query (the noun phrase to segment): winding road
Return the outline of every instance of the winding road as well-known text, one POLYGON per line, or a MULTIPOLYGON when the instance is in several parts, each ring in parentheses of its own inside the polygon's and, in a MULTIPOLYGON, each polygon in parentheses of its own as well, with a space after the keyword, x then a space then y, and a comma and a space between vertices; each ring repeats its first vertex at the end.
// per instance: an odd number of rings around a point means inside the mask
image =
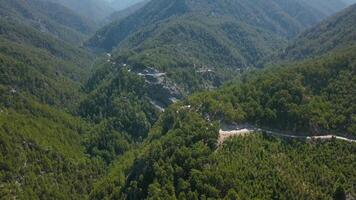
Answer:
POLYGON ((283 134, 279 132, 259 128, 249 125, 229 125, 221 127, 223 128, 219 130, 219 144, 222 144, 227 139, 234 136, 243 136, 257 132, 262 132, 271 135, 279 137, 291 138, 309 140, 326 140, 335 139, 342 140, 348 142, 356 142, 356 140, 348 138, 335 135, 312 136, 304 136, 288 134, 283 134))

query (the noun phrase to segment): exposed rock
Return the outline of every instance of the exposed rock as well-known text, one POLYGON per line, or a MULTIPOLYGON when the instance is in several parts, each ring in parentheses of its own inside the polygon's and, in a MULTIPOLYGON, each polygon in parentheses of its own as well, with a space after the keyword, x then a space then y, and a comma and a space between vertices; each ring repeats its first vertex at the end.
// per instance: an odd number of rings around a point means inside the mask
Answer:
POLYGON ((138 71, 136 72, 139 76, 143 77, 148 85, 149 90, 148 93, 150 97, 154 103, 155 107, 157 105, 162 108, 166 107, 182 98, 182 94, 178 86, 171 81, 170 81, 166 73, 162 72, 159 71, 153 68, 146 68, 146 69, 138 71))

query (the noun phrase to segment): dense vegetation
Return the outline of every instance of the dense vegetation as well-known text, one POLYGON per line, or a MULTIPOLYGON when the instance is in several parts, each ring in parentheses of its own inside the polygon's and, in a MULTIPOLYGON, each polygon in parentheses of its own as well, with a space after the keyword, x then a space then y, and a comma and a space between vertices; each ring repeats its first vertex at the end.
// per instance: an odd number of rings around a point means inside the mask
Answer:
POLYGON ((152 130, 149 138, 139 154, 134 152, 125 155, 112 167, 108 176, 98 183, 90 196, 91 199, 209 199, 218 199, 222 198, 229 199, 331 199, 336 195, 346 196, 346 194, 354 195, 355 171, 351 163, 355 163, 355 144, 335 141, 325 142, 308 143, 297 141, 285 141, 265 136, 251 136, 230 140, 220 148, 216 146, 218 131, 217 124, 208 122, 195 112, 190 112, 184 107, 178 105, 167 110, 160 120, 152 130), (133 160, 135 154, 137 159, 133 160))
POLYGON ((257 132, 248 136, 233 138, 218 144, 220 126, 224 123, 246 123, 287 133, 295 132, 302 135, 335 134, 352 138, 356 136, 356 89, 356 48, 354 42, 354 6, 298 37, 306 49, 292 56, 302 48, 296 44, 286 50, 286 61, 323 55, 317 58, 256 70, 249 68, 259 66, 298 33, 327 15, 341 8, 344 4, 334 4, 340 0, 329 0, 327 5, 318 0, 305 1, 285 0, 252 1, 236 0, 217 1, 153 0, 142 7, 124 11, 132 13, 103 29, 88 43, 108 50, 119 47, 112 52, 104 55, 91 53, 77 46, 109 12, 105 3, 98 5, 96 0, 81 1, 5 0, 0 2, 0 199, 343 199, 356 197, 355 179, 356 143, 335 140, 307 141, 276 138, 257 132), (190 93, 219 85, 241 73, 238 79, 216 90, 201 92, 188 97, 179 103, 175 101, 190 93), (308 41, 314 44, 320 43, 307 35, 320 36, 325 43, 319 47, 307 45, 308 41), (94 20, 95 25, 89 20, 78 16, 86 16, 94 20))
POLYGON ((125 132, 135 139, 142 139, 146 137, 149 130, 154 122, 157 120, 158 112, 154 106, 150 103, 148 95, 147 86, 142 78, 136 74, 125 69, 121 69, 113 70, 111 65, 106 65, 96 72, 94 76, 90 79, 86 85, 86 90, 91 93, 87 97, 81 104, 79 108, 80 115, 96 123, 99 123, 104 121, 114 129, 125 132))
MULTIPOLYGON (((150 1, 148 0, 138 0, 141 2, 137 2, 130 6, 125 8, 126 9, 120 9, 120 10, 113 13, 108 17, 109 21, 111 22, 123 19, 129 16, 140 9, 150 1)), ((119 3, 122 1, 116 1, 119 3)))
POLYGON ((15 94, 10 92, 5 88, 0 87, 0 186, 0 196, 5 199, 11 199, 15 198, 24 199, 83 199, 92 189, 93 183, 96 179, 104 174, 104 164, 101 160, 97 159, 90 160, 85 154, 85 148, 81 145, 89 130, 89 125, 80 119, 42 104, 33 101, 30 97, 17 93, 15 94))
MULTIPOLYGON (((173 0, 167 1, 159 0, 155 0, 148 3, 144 8, 124 19, 114 22, 100 30, 95 37, 93 37, 89 43, 90 46, 98 47, 103 49, 110 50, 117 46, 124 40, 128 38, 132 33, 139 32, 151 26, 162 25, 168 22, 171 23, 175 20, 177 24, 181 17, 187 16, 194 14, 201 13, 198 19, 204 21, 203 17, 211 15, 218 18, 231 17, 240 22, 244 22, 249 25, 262 28, 265 30, 284 36, 292 36, 299 32, 304 27, 312 24, 321 19, 318 15, 319 12, 297 1, 290 0, 286 1, 271 0, 267 2, 263 1, 251 2, 248 1, 234 0, 219 2, 198 0, 200 1, 179 1, 173 0), (298 8, 292 12, 291 7, 298 8), (275 12, 269 12, 273 10, 275 12)), ((192 18, 192 22, 197 19, 192 18)))
POLYGON ((247 122, 262 126, 301 133, 324 134, 335 132, 342 134, 352 134, 355 136, 356 131, 355 122, 355 116, 356 110, 355 103, 356 85, 355 72, 356 60, 355 47, 337 52, 317 59, 289 65, 294 65, 294 67, 284 66, 277 68, 263 70, 254 74, 249 74, 241 78, 241 82, 236 84, 230 84, 216 91, 199 94, 188 98, 187 103, 192 105, 195 110, 212 119, 228 122, 232 122, 243 123, 247 122))
POLYGON ((356 17, 356 4, 348 8, 316 26, 300 35, 285 51, 281 56, 283 59, 296 60, 315 56, 319 56, 328 52, 344 48, 349 47, 355 44, 356 36, 356 28, 354 24, 356 17))
POLYGON ((0 19, 1 28, 0 35, 0 62, 1 66, 0 71, 0 85, 7 87, 7 91, 26 93, 35 97, 41 102, 53 105, 61 105, 68 106, 78 102, 80 94, 78 94, 79 86, 78 84, 87 78, 92 60, 89 53, 54 38, 49 35, 40 32, 30 27, 13 20, 0 19))
MULTIPOLYGON (((80 84, 87 79, 90 66, 93 60, 91 55, 85 51, 61 40, 54 33, 40 31, 29 21, 45 15, 39 11, 52 12, 47 14, 57 14, 52 10, 46 10, 46 6, 51 4, 36 4, 36 2, 0 1, 0 14, 8 13, 0 18, 0 174, 0 197, 6 199, 84 199, 92 189, 94 181, 105 173, 105 159, 95 157, 85 142, 90 141, 92 133, 103 133, 100 129, 86 123, 81 119, 64 112, 65 110, 74 113, 74 108, 83 95, 80 91, 80 84), (18 16, 19 13, 27 16, 18 16)), ((64 28, 57 23, 51 23, 58 31, 64 28)), ((59 15, 57 20, 66 20, 59 15)), ((100 146, 92 141, 91 146, 100 146)), ((53 7, 60 10, 63 7, 53 7)), ((70 12, 64 15, 70 16, 70 12)))
MULTIPOLYGON (((152 67, 168 74, 170 80, 176 84, 185 94, 204 89, 219 86, 221 82, 231 79, 243 70, 253 67, 261 67, 263 62, 281 49, 286 47, 288 39, 292 38, 302 30, 318 22, 323 17, 333 12, 327 9, 317 8, 311 5, 320 4, 324 2, 314 2, 310 4, 303 1, 290 0, 286 1, 273 0, 252 2, 239 0, 221 1, 182 1, 172 0, 168 1, 158 0, 149 1, 143 8, 124 18, 120 18, 98 31, 86 44, 91 48, 109 51, 113 50, 113 54, 135 66, 152 67)), ((337 0, 332 0, 334 4, 343 5, 337 0)), ((337 6, 332 8, 336 10, 337 6)))
POLYGON ((2 0, 0 3, 0 15, 2 19, 14 20, 19 21, 40 31, 61 39, 67 41, 78 44, 82 42, 89 34, 93 33, 95 27, 92 22, 84 18, 72 11, 67 8, 55 3, 47 2, 40 0, 2 0))

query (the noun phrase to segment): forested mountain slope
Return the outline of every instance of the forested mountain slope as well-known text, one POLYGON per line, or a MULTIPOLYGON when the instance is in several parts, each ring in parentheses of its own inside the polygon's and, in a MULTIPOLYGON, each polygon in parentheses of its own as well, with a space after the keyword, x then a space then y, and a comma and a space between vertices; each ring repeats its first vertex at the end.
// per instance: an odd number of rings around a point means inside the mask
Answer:
POLYGON ((55 37, 66 41, 78 44, 86 38, 90 34, 94 31, 95 27, 92 22, 80 16, 69 9, 58 4, 39 0, 2 0, 0 3, 0 16, 5 19, 12 20, 20 21, 25 24, 34 28, 41 32, 50 34, 55 37))
POLYGON ((126 133, 136 140, 141 140, 146 137, 149 130, 158 118, 159 111, 150 103, 150 99, 148 93, 148 87, 144 79, 136 74, 125 69, 117 69, 109 64, 106 64, 91 77, 85 87, 85 89, 89 94, 81 103, 79 107, 79 114, 83 117, 95 123, 99 123, 106 120, 108 125, 116 130, 126 133))
POLYGON ((94 22, 97 26, 97 27, 101 27, 103 24, 103 20, 107 17, 113 12, 116 11, 110 5, 107 1, 103 0, 43 0, 46 1, 53 2, 59 4, 60 4, 68 8, 82 16, 94 22))
POLYGON ((202 89, 217 86, 223 81, 230 79, 242 70, 252 67, 261 66, 262 61, 285 47, 288 40, 306 28, 320 21, 326 14, 303 2, 292 0, 285 1, 273 0, 252 2, 243 0, 215 1, 198 0, 200 1, 155 0, 149 2, 141 9, 127 17, 112 23, 98 31, 96 35, 87 42, 88 47, 103 49, 108 52, 114 49, 112 53, 116 64, 128 64, 135 68, 140 67, 153 68, 161 72, 166 73, 169 80, 178 85, 183 94, 202 89))
POLYGON ((228 122, 247 123, 294 132, 304 135, 308 134, 323 135, 334 133, 344 135, 351 135, 355 136, 356 131, 355 122, 355 87, 356 81, 355 77, 356 56, 355 46, 347 48, 324 56, 316 59, 260 71, 242 78, 241 83, 230 84, 216 91, 199 94, 189 98, 188 104, 190 104, 205 116, 209 116, 209 118, 228 122))
POLYGON ((128 153, 113 165, 108 176, 99 181, 90 196, 91 199, 136 199, 163 198, 202 199, 206 198, 249 199, 257 198, 264 199, 329 199, 355 196, 355 171, 350 163, 355 163, 355 143, 338 141, 299 141, 295 139, 279 139, 262 134, 258 135, 242 136, 229 140, 221 146, 217 146, 219 125, 223 123, 249 123, 289 132, 294 134, 313 135, 337 134, 355 138, 355 87, 356 46, 316 59, 273 68, 246 75, 238 82, 229 84, 217 91, 205 92, 191 96, 184 101, 170 106, 161 116, 150 132, 147 140, 139 151, 128 153))
POLYGON ((105 165, 129 146, 123 135, 112 130, 109 135, 103 128, 88 123, 78 117, 75 117, 68 113, 75 113, 75 107, 84 94, 81 90, 81 85, 88 77, 93 60, 93 55, 67 42, 74 40, 79 44, 83 34, 78 34, 79 37, 72 37, 67 27, 80 28, 74 23, 79 23, 79 26, 85 26, 84 22, 78 22, 72 21, 72 12, 62 6, 38 1, 1 1, 0 4, 2 17, 0 19, 0 197, 6 199, 86 199, 93 186, 94 181, 105 173, 105 165), (100 133, 115 143, 109 147, 93 140, 101 136, 100 133), (34 22, 44 19, 52 27, 51 31, 44 31, 34 22), (64 35, 58 36, 54 30, 62 31, 64 35), (94 157, 104 154, 103 159, 94 157), (49 4, 54 8, 47 10, 49 4), (55 14, 58 9, 59 15, 55 14), (66 19, 70 20, 68 25, 66 19))
POLYGON ((282 59, 293 59, 291 60, 301 59, 309 57, 318 56, 334 50, 341 49, 350 46, 354 45, 356 41, 356 26, 354 22, 356 21, 356 5, 352 5, 343 11, 328 19, 320 23, 320 24, 301 34, 292 45, 288 47, 282 55, 282 59))
POLYGON ((136 4, 139 4, 147 0, 108 0, 108 3, 109 1, 111 7, 112 7, 116 10, 123 10, 136 4))
MULTIPOLYGON (((355 75, 356 59, 356 44, 351 40, 349 45, 330 51, 319 57, 247 73, 238 80, 228 84, 217 90, 200 93, 190 96, 181 102, 169 106, 150 131, 147 139, 139 149, 126 153, 111 167, 108 175, 98 182, 90 195, 90 199, 171 199, 311 199, 342 199, 355 197, 355 171, 350 163, 355 163, 355 143, 332 140, 328 141, 301 141, 294 139, 279 139, 262 134, 236 137, 218 146, 219 129, 222 124, 252 124, 295 135, 319 135, 334 134, 354 138, 356 133, 355 120, 356 109, 355 105, 356 83, 355 75)), ((341 17, 336 24, 341 26, 349 21, 341 17)), ((348 33, 344 32, 338 36, 341 38, 348 33)))
POLYGON ((325 15, 331 15, 345 8, 351 4, 353 3, 342 0, 334 1, 336 0, 302 0, 303 2, 304 3, 310 6, 319 11, 325 15))
MULTIPOLYGON (((91 1, 56 1, 72 9, 37 0, 0 1, 0 199, 233 199, 342 199, 355 197, 355 144, 337 140, 307 141, 269 137, 261 133, 228 140, 218 145, 219 129, 223 124, 244 123, 293 134, 314 135, 332 134, 355 137, 356 46, 351 44, 325 50, 320 57, 255 71, 243 72, 241 78, 216 90, 201 92, 183 99, 188 93, 217 85, 241 72, 235 69, 259 66, 262 60, 285 46, 290 39, 304 29, 315 23, 332 10, 322 11, 296 0, 227 0, 221 1, 199 0, 153 0, 129 16, 105 28, 101 38, 90 40, 97 45, 108 44, 107 52, 113 47, 118 48, 104 55, 88 53, 84 48, 75 47, 92 31, 86 32, 87 21, 72 12, 88 12, 96 21, 106 14, 98 7, 90 13, 91 1), (95 56, 101 57, 94 63, 95 56)), ((349 14, 343 13, 334 23, 335 27, 351 26, 349 14)), ((338 38, 349 37, 347 31, 339 33, 338 38)))
MULTIPOLYGON (((213 16, 218 19, 221 17, 231 17, 245 23, 259 27, 284 36, 292 36, 300 31, 301 28, 312 24, 321 19, 319 15, 318 11, 292 0, 282 1, 275 0, 251 2, 242 0, 222 1, 217 2, 213 1, 174 1, 176 0, 164 1, 156 0, 148 3, 143 9, 129 17, 121 21, 116 22, 99 31, 95 37, 89 43, 90 46, 102 48, 109 50, 118 45, 131 34, 152 25, 178 20, 180 16, 196 14, 203 14, 199 17, 213 16)), ((192 18, 193 22, 196 19, 192 18)))
POLYGON ((1 26, 0 37, 0 61, 1 65, 0 72, 0 84, 12 91, 29 95, 46 104, 68 106, 79 100, 78 95, 79 83, 84 81, 88 75, 92 59, 90 55, 81 49, 74 47, 45 33, 43 33, 33 28, 13 20, 1 19, 0 22, 1 26))
POLYGON ((116 11, 109 16, 108 19, 111 22, 115 21, 120 20, 127 17, 145 6, 149 1, 150 0, 143 0, 128 7, 122 10, 116 11))
POLYGON ((93 182, 98 178, 104 174, 104 163, 100 160, 89 159, 84 145, 85 138, 90 135, 89 126, 82 120, 68 114, 45 105, 40 104, 32 100, 31 97, 23 93, 13 93, 6 88, 0 85, 0 185, 1 183, 0 194, 1 198, 6 199, 85 199, 93 187, 93 182))
POLYGON ((223 146, 217 147, 219 120, 242 123, 246 122, 262 124, 268 122, 268 126, 286 130, 297 128, 304 134, 323 134, 332 132, 336 134, 347 132, 355 134, 354 124, 355 100, 353 96, 356 81, 352 72, 355 66, 355 48, 340 53, 336 56, 298 64, 289 69, 282 67, 246 77, 246 81, 228 86, 216 92, 199 94, 189 98, 186 102, 173 105, 164 112, 151 131, 143 147, 136 152, 129 152, 119 159, 112 167, 109 174, 99 182, 91 193, 90 199, 136 199, 163 198, 201 199, 208 198, 247 199, 259 198, 264 199, 334 199, 355 196, 355 171, 350 163, 355 163, 355 143, 351 143, 333 140, 329 141, 311 141, 284 140, 262 135, 243 136, 229 140, 223 146))

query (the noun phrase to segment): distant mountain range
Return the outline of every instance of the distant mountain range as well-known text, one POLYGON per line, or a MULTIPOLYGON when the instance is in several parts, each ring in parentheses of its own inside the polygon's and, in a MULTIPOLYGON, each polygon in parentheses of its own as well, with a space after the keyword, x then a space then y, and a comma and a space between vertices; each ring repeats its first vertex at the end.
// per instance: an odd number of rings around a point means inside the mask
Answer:
POLYGON ((70 9, 84 17, 94 22, 97 26, 101 26, 104 19, 110 15, 115 9, 112 8, 106 1, 94 0, 44 0, 46 1, 50 1, 65 6, 70 9))
POLYGON ((299 36, 285 51, 282 56, 284 60, 287 58, 295 60, 296 59, 303 59, 305 58, 319 56, 325 53, 352 46, 356 43, 356 28, 354 24, 356 17, 356 5, 353 5, 348 8, 332 17, 322 22, 316 26, 306 31, 299 36))
POLYGON ((116 10, 123 10, 136 4, 142 2, 146 0, 107 0, 110 4, 110 6, 116 10))
POLYGON ((321 20, 346 6, 341 0, 320 1, 272 0, 267 1, 261 0, 254 2, 242 0, 219 1, 210 1, 200 0, 196 1, 180 0, 153 0, 126 17, 122 17, 101 29, 90 40, 86 42, 86 46, 95 49, 100 49, 106 52, 112 52, 116 64, 128 64, 135 68, 139 66, 154 68, 159 71, 167 73, 168 79, 179 86, 183 93, 187 93, 204 88, 218 85, 225 80, 230 79, 241 71, 254 67, 260 67, 267 58, 285 48, 290 40, 309 27, 316 24, 321 20))

